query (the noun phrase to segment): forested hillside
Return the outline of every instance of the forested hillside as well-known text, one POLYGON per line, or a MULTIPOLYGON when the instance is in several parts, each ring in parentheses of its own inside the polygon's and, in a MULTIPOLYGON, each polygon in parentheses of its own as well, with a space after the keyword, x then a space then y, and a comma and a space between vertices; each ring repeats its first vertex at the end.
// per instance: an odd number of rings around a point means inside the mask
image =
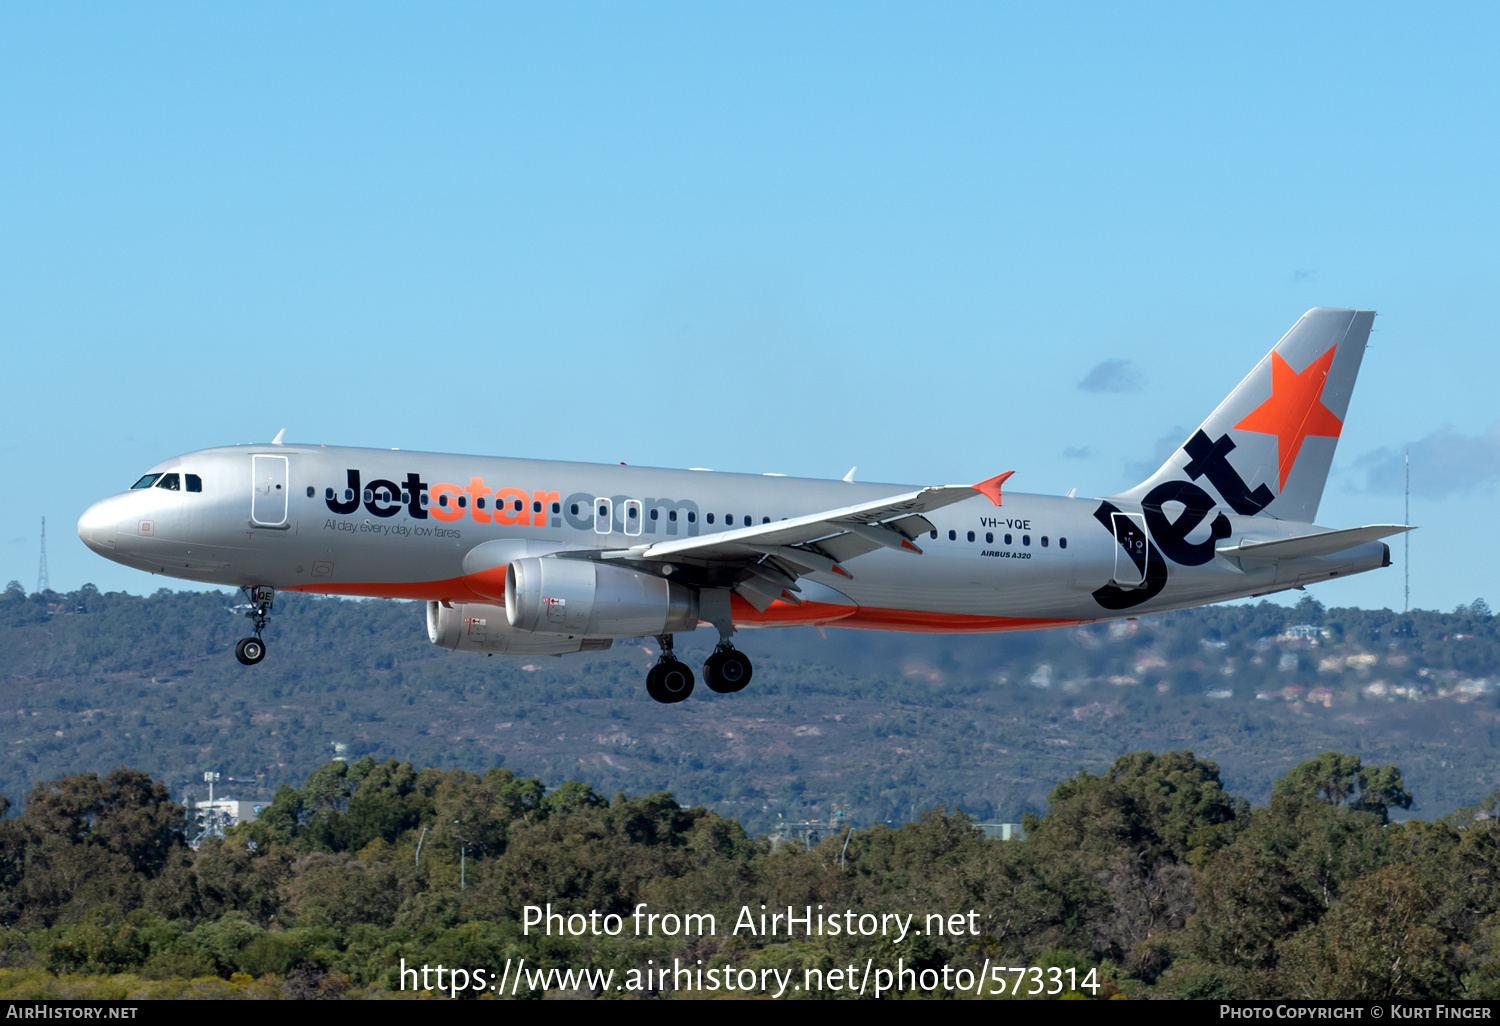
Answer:
MULTIPOLYGON (((654 646, 623 642, 610 651, 556 659, 485 658, 431 647, 418 604, 278 596, 265 663, 246 669, 233 660, 232 643, 247 630, 232 594, 161 591, 147 598, 94 591, 27 596, 15 585, 0 600, 0 791, 19 803, 34 782, 129 765, 165 782, 177 800, 210 769, 223 774, 218 793, 264 801, 338 754, 477 771, 502 766, 521 776, 584 781, 601 794, 666 792, 740 820, 752 835, 771 831, 778 818, 826 818, 836 803, 857 823, 902 823, 939 804, 961 808, 982 821, 1014 821, 1043 807, 1051 784, 1083 770, 1099 774, 1125 751, 1190 749, 1225 766, 1227 789, 1260 803, 1287 769, 1324 750, 1358 751, 1369 761, 1400 764, 1418 803, 1409 814, 1432 818, 1478 801, 1500 786, 1496 760, 1500 633, 1483 602, 1450 614, 1256 605, 1224 606, 1085 627, 982 637, 949 637, 806 629, 741 633, 737 643, 755 658, 755 682, 743 693, 721 697, 702 689, 678 707, 654 704, 641 683, 654 646)), ((712 639, 703 632, 681 639, 679 653, 700 664, 712 639)))
POLYGON ((284 787, 261 818, 193 851, 182 843, 183 810, 144 774, 128 770, 47 781, 30 792, 24 813, 0 822, 0 996, 13 1000, 43 997, 342 997, 442 988, 461 996, 722 996, 731 970, 740 990, 793 998, 854 996, 855 965, 887 972, 888 992, 939 997, 1038 995, 1210 998, 1500 998, 1500 827, 1493 799, 1442 822, 1387 822, 1412 801, 1399 769, 1331 751, 1292 768, 1258 807, 1223 790, 1218 767, 1187 752, 1136 753, 1119 758, 1102 774, 1077 774, 1052 788, 1045 816, 1028 818, 1025 842, 989 841, 965 817, 932 810, 896 829, 873 825, 808 849, 750 839, 737 822, 659 794, 609 799, 582 783, 551 787, 500 768, 481 775, 365 759, 322 766, 300 788, 284 787), (401 966, 447 966, 448 981, 402 975, 401 966), (756 924, 757 910, 789 910, 782 929, 756 924), (835 932, 810 926, 817 919, 861 926, 835 932), (681 976, 650 967, 689 966, 681 976))

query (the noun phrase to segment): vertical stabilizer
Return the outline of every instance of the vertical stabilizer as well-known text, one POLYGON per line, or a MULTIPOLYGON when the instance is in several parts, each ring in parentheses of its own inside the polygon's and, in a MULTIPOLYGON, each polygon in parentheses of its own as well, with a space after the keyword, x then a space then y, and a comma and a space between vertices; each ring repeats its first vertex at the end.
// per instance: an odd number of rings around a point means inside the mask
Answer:
POLYGON ((1164 483, 1191 482, 1237 513, 1311 523, 1316 514, 1376 312, 1316 307, 1308 311, 1155 474, 1118 498, 1140 502, 1164 483))

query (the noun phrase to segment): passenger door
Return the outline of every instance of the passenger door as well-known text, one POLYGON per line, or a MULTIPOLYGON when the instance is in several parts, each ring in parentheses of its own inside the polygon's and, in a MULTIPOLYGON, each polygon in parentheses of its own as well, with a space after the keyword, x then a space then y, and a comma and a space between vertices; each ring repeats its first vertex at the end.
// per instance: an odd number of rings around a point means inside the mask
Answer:
POLYGON ((252 490, 251 523, 256 526, 269 527, 286 526, 288 518, 289 476, 288 457, 271 455, 252 455, 252 490))

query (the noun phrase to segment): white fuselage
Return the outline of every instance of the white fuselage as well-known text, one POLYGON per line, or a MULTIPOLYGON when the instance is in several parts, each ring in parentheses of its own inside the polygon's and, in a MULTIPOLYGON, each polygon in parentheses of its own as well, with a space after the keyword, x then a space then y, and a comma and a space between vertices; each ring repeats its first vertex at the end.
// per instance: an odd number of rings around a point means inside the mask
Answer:
MULTIPOLYGON (((695 537, 839 508, 908 490, 907 486, 296 444, 211 448, 162 462, 151 473, 177 476, 178 488, 137 487, 91 506, 79 522, 79 536, 99 555, 151 573, 207 583, 320 593, 418 599, 446 603, 503 603, 504 565, 519 554, 616 553, 657 540, 695 537), (201 481, 201 491, 186 490, 187 474, 201 481)), ((1187 565, 1173 560, 1154 535, 1187 515, 1158 508, 1153 522, 1139 504, 1007 493, 998 507, 978 495, 926 515, 934 530, 915 539, 921 553, 880 548, 848 561, 847 575, 819 571, 802 578, 800 598, 757 609, 735 595, 732 614, 737 627, 807 624, 940 632, 983 632, 1087 622, 1271 592, 1387 565, 1388 549, 1376 541, 1329 555, 1245 566, 1210 549, 1187 565)), ((1306 534, 1315 527, 1215 508, 1231 526, 1226 545, 1306 534)), ((1209 517, 1197 517, 1174 551, 1205 543, 1209 517)))

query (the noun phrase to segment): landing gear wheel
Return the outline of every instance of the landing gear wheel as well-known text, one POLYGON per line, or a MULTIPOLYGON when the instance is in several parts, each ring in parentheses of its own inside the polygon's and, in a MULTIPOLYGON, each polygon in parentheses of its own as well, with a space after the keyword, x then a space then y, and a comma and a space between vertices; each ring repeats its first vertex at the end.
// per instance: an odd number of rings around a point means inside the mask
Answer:
POLYGON ((677 660, 671 659, 657 663, 648 673, 646 682, 648 694, 656 701, 669 704, 684 701, 691 693, 694 686, 694 677, 689 667, 677 660))
POLYGON ((704 681, 712 691, 723 694, 732 693, 742 690, 751 681, 752 669, 750 660, 742 653, 731 647, 721 647, 711 654, 704 664, 703 673, 704 681))
POLYGON ((254 636, 242 639, 237 643, 235 651, 238 661, 247 666, 257 664, 265 658, 266 646, 262 636, 267 625, 274 600, 274 590, 267 586, 244 586, 241 590, 247 601, 247 610, 244 615, 252 621, 254 636))
POLYGON ((262 661, 266 653, 265 643, 258 637, 243 638, 237 643, 235 653, 238 660, 245 665, 254 665, 262 661))

